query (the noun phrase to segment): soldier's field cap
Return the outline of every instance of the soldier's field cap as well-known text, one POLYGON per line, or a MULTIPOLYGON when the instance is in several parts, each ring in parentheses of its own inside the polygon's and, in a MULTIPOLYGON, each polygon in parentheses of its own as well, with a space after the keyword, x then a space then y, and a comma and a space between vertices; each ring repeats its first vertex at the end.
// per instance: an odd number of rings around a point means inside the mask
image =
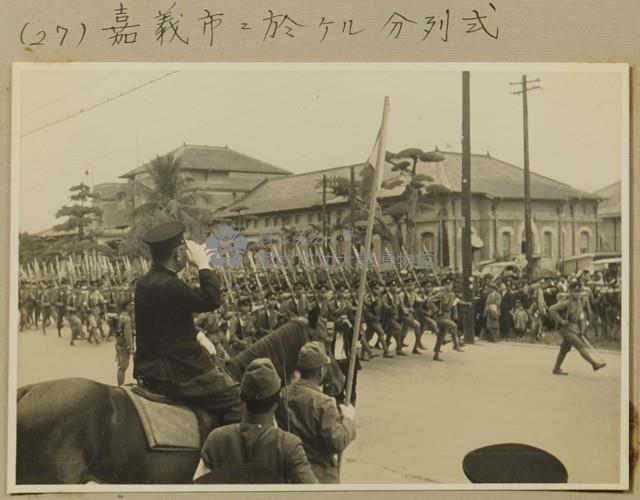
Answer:
POLYGON ((298 359, 298 367, 303 370, 308 370, 318 368, 330 364, 330 359, 327 355, 324 347, 322 343, 318 341, 311 341, 303 345, 299 352, 298 359))
POLYGON ((144 237, 144 242, 154 249, 169 251, 183 243, 183 234, 186 228, 181 222, 173 221, 160 224, 147 232, 144 237))
POLYGON ((256 358, 247 367, 242 377, 241 386, 241 391, 245 400, 257 400, 266 399, 274 395, 280 390, 281 384, 281 380, 272 362, 269 358, 256 358))

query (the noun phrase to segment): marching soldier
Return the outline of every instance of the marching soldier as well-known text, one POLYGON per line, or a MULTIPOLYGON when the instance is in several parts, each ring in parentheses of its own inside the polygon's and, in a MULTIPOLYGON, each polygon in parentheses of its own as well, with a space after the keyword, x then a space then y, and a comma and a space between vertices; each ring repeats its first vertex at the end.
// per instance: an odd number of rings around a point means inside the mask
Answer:
POLYGON ((400 336, 403 348, 405 346, 404 341, 409 330, 414 330, 415 340, 412 352, 414 354, 423 354, 418 348, 420 338, 422 333, 420 323, 416 320, 415 315, 416 298, 413 283, 408 283, 404 286, 406 291, 401 291, 398 300, 401 323, 402 327, 400 336))
POLYGON ((594 371, 596 371, 606 366, 606 363, 596 360, 592 355, 588 344, 583 337, 586 326, 586 308, 585 301, 581 293, 581 284, 577 281, 569 284, 569 296, 563 298, 557 303, 549 308, 549 313, 556 323, 560 325, 560 333, 563 340, 552 373, 558 375, 568 375, 560 368, 566 356, 573 346, 575 347, 583 358, 591 365, 594 371))
POLYGON ((71 290, 71 285, 65 282, 67 280, 63 280, 56 293, 55 305, 56 309, 56 325, 59 337, 61 337, 61 331, 63 327, 65 314, 66 314, 66 307, 69 297, 71 290))
POLYGON ((229 344, 231 348, 231 355, 235 355, 241 352, 252 344, 255 340, 256 331, 255 322, 251 313, 251 299, 248 297, 240 297, 238 304, 238 312, 231 320, 229 324, 229 344))
POLYGON ((276 297, 274 293, 270 291, 265 291, 265 302, 266 306, 257 312, 255 321, 256 333, 256 337, 257 339, 261 338, 275 330, 280 324, 282 316, 283 316, 278 309, 276 297))
POLYGON ((438 335, 439 333, 439 329, 437 324, 432 317, 435 313, 432 303, 429 302, 429 288, 428 283, 424 282, 421 295, 416 293, 414 310, 416 318, 419 324, 419 329, 416 333, 416 337, 414 345, 413 351, 420 349, 426 350, 422 343, 422 337, 425 331, 430 331, 438 335))
POLYGON ((42 315, 42 333, 46 335, 46 327, 50 325, 50 320, 53 303, 53 290, 51 290, 48 283, 43 283, 43 287, 39 299, 39 309, 42 315))
POLYGON ((116 350, 117 378, 117 382, 118 386, 124 384, 126 371, 129 365, 131 355, 133 354, 134 345, 133 334, 133 322, 128 312, 129 300, 125 300, 120 305, 119 315, 117 319, 116 340, 115 346, 116 350))
POLYGON ((375 283, 371 285, 371 294, 365 303, 363 314, 366 325, 366 338, 368 342, 372 339, 374 332, 377 336, 377 344, 382 347, 384 353, 382 357, 389 358, 394 356, 389 351, 388 344, 385 332, 383 328, 382 310, 383 306, 381 297, 382 289, 379 283, 375 283))
POLYGON ((383 325, 386 335, 386 341, 389 346, 391 338, 395 338, 396 348, 396 355, 405 356, 407 355, 402 350, 403 346, 401 336, 402 328, 399 322, 399 304, 398 299, 400 291, 395 282, 391 282, 391 293, 385 293, 382 298, 382 306, 381 310, 383 321, 383 325))
POLYGON ((68 297, 66 309, 67 318, 71 332, 70 346, 75 346, 75 340, 83 338, 82 323, 80 313, 82 306, 81 298, 79 293, 72 290, 68 297))
POLYGON ((459 352, 463 352, 458 334, 458 328, 456 324, 452 319, 452 312, 457 303, 462 303, 453 291, 453 284, 451 278, 447 278, 443 281, 444 289, 439 292, 436 298, 439 304, 439 309, 438 324, 442 335, 438 337, 434 351, 439 352, 445 336, 447 332, 451 334, 452 340, 454 345, 453 349, 459 352))
POLYGON ((87 316, 88 342, 93 342, 96 346, 100 344, 100 341, 98 337, 98 332, 101 331, 101 336, 104 337, 102 331, 101 312, 101 308, 104 301, 102 295, 96 287, 92 286, 87 296, 86 308, 87 316))

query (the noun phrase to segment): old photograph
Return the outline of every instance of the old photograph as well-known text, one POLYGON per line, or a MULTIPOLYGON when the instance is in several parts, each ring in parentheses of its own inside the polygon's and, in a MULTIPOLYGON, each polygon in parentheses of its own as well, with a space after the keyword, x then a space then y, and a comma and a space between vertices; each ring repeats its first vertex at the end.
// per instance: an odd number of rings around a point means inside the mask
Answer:
POLYGON ((25 63, 13 65, 11 257, 8 484, 13 493, 84 491, 554 489, 624 490, 629 483, 629 71, 623 64, 296 64, 25 63))

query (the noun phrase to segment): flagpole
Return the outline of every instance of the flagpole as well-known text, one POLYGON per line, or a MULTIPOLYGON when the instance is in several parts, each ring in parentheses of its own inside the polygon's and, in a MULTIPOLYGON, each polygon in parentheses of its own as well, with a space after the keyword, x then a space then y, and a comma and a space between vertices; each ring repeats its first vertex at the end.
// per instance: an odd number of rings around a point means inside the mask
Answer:
POLYGON ((386 152, 386 143, 387 121, 389 110, 389 97, 385 96, 379 139, 376 163, 374 173, 374 178, 370 195, 367 227, 364 247, 362 254, 364 258, 361 267, 360 281, 358 291, 354 329, 352 340, 347 377, 345 404, 350 404, 355 370, 357 345, 359 340, 364 302, 364 296, 366 285, 369 255, 371 247, 376 207, 376 196, 379 189, 385 164, 386 152))

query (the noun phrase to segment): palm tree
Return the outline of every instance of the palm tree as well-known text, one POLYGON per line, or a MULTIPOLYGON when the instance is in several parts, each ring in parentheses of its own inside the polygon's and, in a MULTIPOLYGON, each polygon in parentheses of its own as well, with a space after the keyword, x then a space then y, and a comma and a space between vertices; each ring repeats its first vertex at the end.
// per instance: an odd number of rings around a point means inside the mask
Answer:
POLYGON ((136 181, 136 186, 144 192, 145 202, 134 210, 134 223, 123 240, 122 249, 125 253, 136 255, 146 252, 142 240, 143 236, 150 228, 159 223, 169 221, 179 221, 185 224, 189 237, 200 240, 204 238, 206 229, 212 219, 213 212, 206 208, 196 206, 196 195, 189 190, 189 183, 193 180, 184 176, 181 170, 181 160, 171 153, 164 156, 157 156, 146 168, 150 181, 149 185, 136 181))

